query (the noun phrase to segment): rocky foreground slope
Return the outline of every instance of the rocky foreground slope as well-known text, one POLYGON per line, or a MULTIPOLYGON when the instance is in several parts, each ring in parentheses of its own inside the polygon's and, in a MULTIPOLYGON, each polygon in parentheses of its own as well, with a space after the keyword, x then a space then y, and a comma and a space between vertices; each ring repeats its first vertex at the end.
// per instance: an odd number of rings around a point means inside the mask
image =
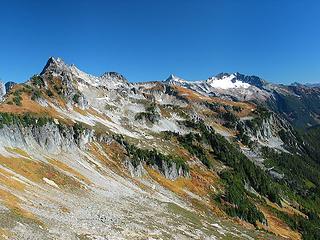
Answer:
MULTIPOLYGON (((6 91, 0 106, 0 238, 7 239, 283 239, 299 239, 316 233, 318 197, 318 163, 311 158, 317 153, 310 140, 315 135, 302 136, 295 128, 292 121, 268 105, 261 105, 258 101, 274 101, 276 93, 266 89, 266 82, 258 78, 253 79, 240 74, 230 75, 223 74, 204 82, 190 83, 172 76, 164 82, 130 83, 121 74, 109 72, 97 77, 84 73, 73 65, 69 66, 60 59, 50 58, 41 73, 22 84, 12 85, 6 91), (301 164, 299 156, 307 156, 311 168, 299 170, 312 172, 311 176, 297 176, 294 169, 290 171, 276 159, 294 159, 295 163, 301 164)), ((316 122, 316 113, 312 118, 316 122)))

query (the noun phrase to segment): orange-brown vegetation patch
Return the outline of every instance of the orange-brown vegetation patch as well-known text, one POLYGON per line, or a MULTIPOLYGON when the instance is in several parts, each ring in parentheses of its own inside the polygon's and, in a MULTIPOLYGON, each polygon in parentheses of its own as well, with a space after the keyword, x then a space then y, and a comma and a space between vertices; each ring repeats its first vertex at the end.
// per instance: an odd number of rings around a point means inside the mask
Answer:
POLYGON ((191 162, 194 158, 186 149, 179 146, 175 146, 177 147, 172 147, 172 150, 171 155, 174 155, 179 156, 186 160, 187 161, 191 160, 191 162))
POLYGON ((61 212, 66 213, 70 213, 70 209, 66 208, 68 207, 62 206, 61 205, 60 210, 61 212))
POLYGON ((90 151, 94 156, 96 158, 102 163, 106 166, 117 172, 118 174, 122 175, 124 174, 124 170, 122 165, 121 164, 121 159, 124 159, 125 154, 124 153, 123 148, 117 143, 113 141, 111 144, 102 144, 94 143, 90 144, 90 151))
POLYGON ((260 206, 259 208, 262 212, 266 218, 268 222, 268 226, 263 225, 259 223, 258 222, 258 227, 266 230, 273 233, 278 236, 280 236, 287 239, 296 240, 301 239, 301 234, 289 228, 290 227, 277 217, 272 214, 267 208, 260 206))
POLYGON ((74 189, 76 187, 81 187, 80 183, 71 177, 66 175, 60 171, 56 170, 53 166, 39 161, 34 161, 30 159, 14 157, 8 158, 0 155, 0 164, 22 176, 34 182, 39 183, 43 183, 43 178, 47 178, 55 182, 58 186, 62 186, 70 189, 74 189))
POLYGON ((159 83, 160 82, 155 82, 154 85, 149 88, 146 88, 146 90, 153 91, 163 91, 164 89, 164 88, 163 84, 159 83))
POLYGON ((48 159, 49 163, 50 163, 56 167, 76 177, 87 184, 91 184, 91 181, 87 178, 81 174, 77 171, 70 167, 64 163, 63 162, 50 158, 52 159, 48 159))
POLYGON ((38 103, 30 99, 30 97, 25 93, 24 93, 20 96, 22 97, 21 106, 18 106, 14 104, 10 104, 4 103, 0 104, 0 112, 6 112, 18 114, 31 113, 35 114, 39 116, 43 116, 55 118, 60 118, 60 116, 58 112, 54 109, 50 107, 44 107, 42 106, 38 103))
POLYGON ((205 195, 209 193, 207 192, 212 192, 212 187, 213 187, 217 190, 221 188, 221 186, 219 182, 219 178, 217 174, 211 171, 204 169, 200 168, 197 166, 193 167, 192 167, 190 172, 192 185, 189 185, 188 188, 191 191, 201 196, 207 196, 205 195))
POLYGON ((209 171, 199 169, 195 171, 191 168, 191 178, 185 178, 181 177, 173 181, 166 178, 157 171, 149 167, 145 167, 150 177, 164 187, 168 189, 191 202, 193 206, 200 210, 205 212, 210 211, 215 213, 220 216, 226 216, 213 202, 210 198, 211 197, 208 193, 212 192, 212 186, 216 186, 214 187, 219 189, 218 178, 215 174, 209 171), (195 198, 189 195, 188 191, 201 197, 201 199, 195 198))
POLYGON ((8 186, 6 187, 11 188, 19 191, 23 191, 25 188, 25 184, 24 184, 16 179, 15 179, 13 174, 1 168, 0 169, 0 184, 4 185, 2 186, 8 186))
MULTIPOLYGON (((256 105, 252 104, 254 103, 244 102, 238 102, 230 101, 215 97, 211 97, 211 100, 207 102, 218 103, 224 105, 239 107, 241 108, 241 111, 239 112, 235 112, 235 116, 236 115, 239 117, 244 117, 249 115, 253 112, 252 111, 256 109, 256 105)), ((222 108, 221 110, 223 110, 222 108)))
POLYGON ((183 192, 183 188, 185 185, 185 181, 189 181, 188 180, 181 178, 176 179, 178 180, 172 181, 166 178, 157 171, 147 166, 145 168, 152 179, 156 181, 161 185, 179 195, 183 196, 187 196, 187 195, 184 190, 183 192))
POLYGON ((9 239, 11 238, 13 234, 9 231, 7 229, 1 228, 0 229, 0 239, 9 239))
POLYGON ((219 114, 208 109, 205 109, 200 112, 206 117, 211 118, 219 116, 217 115, 219 114))
POLYGON ((100 113, 92 108, 90 108, 85 110, 80 108, 76 106, 75 107, 74 105, 73 110, 76 112, 84 116, 88 116, 90 114, 94 116, 95 117, 102 119, 106 121, 110 121, 112 122, 111 118, 105 115, 100 113))
POLYGON ((289 215, 300 215, 306 218, 308 217, 305 214, 289 205, 287 202, 283 201, 282 202, 282 207, 270 201, 269 199, 265 198, 264 198, 267 204, 273 208, 277 210, 285 213, 289 215))
MULTIPOLYGON (((202 169, 198 167, 191 167, 190 176, 192 177, 188 178, 181 177, 173 181, 166 178, 161 174, 157 171, 150 167, 146 166, 146 169, 150 177, 164 187, 167 188, 180 196, 190 200, 191 202, 195 202, 199 206, 199 200, 191 197, 188 193, 188 191, 193 193, 204 199, 209 197, 208 193, 215 191, 212 188, 220 189, 219 178, 216 174, 210 171, 202 169)), ((217 213, 221 213, 216 206, 212 205, 212 201, 207 202, 206 200, 201 203, 204 204, 212 210, 217 213)))
POLYGON ((94 116, 102 119, 108 121, 112 122, 112 119, 108 116, 107 116, 104 114, 99 113, 99 112, 92 108, 90 108, 86 110, 88 113, 94 116))
POLYGON ((87 116, 88 114, 88 112, 87 111, 80 108, 76 106, 74 106, 73 109, 74 111, 79 113, 80 114, 84 116, 87 116))
POLYGON ((114 141, 113 141, 109 144, 103 144, 103 146, 105 150, 113 161, 115 161, 119 162, 119 160, 124 159, 125 155, 125 153, 123 147, 118 143, 114 141))
POLYGON ((160 107, 160 112, 162 117, 168 118, 172 117, 171 116, 170 110, 169 112, 165 107, 161 106, 160 107))
POLYGON ((235 114, 240 117, 248 116, 256 107, 254 104, 247 102, 237 102, 226 100, 216 97, 210 97, 202 95, 194 91, 193 90, 178 86, 174 86, 174 89, 178 92, 180 96, 184 97, 190 101, 191 102, 195 102, 193 101, 200 102, 205 102, 218 103, 224 105, 234 106, 241 107, 242 110, 240 112, 236 112, 235 114))
POLYGON ((219 124, 215 122, 210 122, 212 123, 207 124, 213 127, 215 129, 219 130, 223 132, 225 132, 231 135, 232 136, 236 136, 236 133, 238 133, 234 130, 229 129, 220 124, 219 124))
POLYGON ((178 95, 184 97, 190 101, 195 101, 199 102, 206 101, 210 101, 211 98, 200 94, 194 91, 183 87, 177 86, 173 86, 173 88, 180 94, 178 95))
POLYGON ((41 222, 31 213, 25 210, 20 206, 21 202, 21 200, 17 197, 11 193, 0 188, 0 201, 8 208, 14 213, 19 216, 25 218, 29 219, 38 223, 39 224, 41 224, 41 222))
POLYGON ((17 154, 15 155, 20 155, 26 158, 31 158, 29 154, 23 150, 19 148, 11 147, 5 147, 6 151, 10 153, 17 154))

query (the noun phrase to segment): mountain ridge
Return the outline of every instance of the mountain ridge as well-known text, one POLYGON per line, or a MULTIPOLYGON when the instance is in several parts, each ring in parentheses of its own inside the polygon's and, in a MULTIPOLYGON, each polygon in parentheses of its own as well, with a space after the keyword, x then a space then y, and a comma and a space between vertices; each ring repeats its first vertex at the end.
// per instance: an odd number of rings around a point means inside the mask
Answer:
MULTIPOLYGON (((211 88, 203 82, 183 86, 171 83, 171 79, 186 84, 177 76, 170 76, 168 81, 131 83, 120 74, 112 72, 96 77, 81 71, 74 65, 67 65, 60 59, 49 59, 40 75, 35 75, 24 83, 12 86, 0 104, 0 212, 8 221, 0 220, 0 224, 5 230, 5 236, 16 238, 28 237, 66 239, 81 237, 121 239, 154 237, 167 239, 214 238, 230 237, 240 239, 254 238, 273 239, 289 238, 298 239, 317 235, 318 218, 311 214, 318 214, 318 195, 320 174, 317 149, 314 144, 320 141, 317 137, 318 127, 308 128, 307 134, 299 132, 293 123, 298 119, 305 128, 311 120, 288 114, 286 100, 306 98, 298 103, 302 106, 320 96, 317 91, 293 86, 272 86, 256 77, 249 77, 239 74, 221 74, 212 81, 225 81, 235 87, 223 89, 211 88), (237 81, 247 81, 261 86, 238 85, 237 81), (275 106, 270 106, 263 99, 272 100, 275 106), (251 92, 251 98, 242 99, 251 92)), ((316 103, 311 110, 316 113, 317 107, 316 103)))

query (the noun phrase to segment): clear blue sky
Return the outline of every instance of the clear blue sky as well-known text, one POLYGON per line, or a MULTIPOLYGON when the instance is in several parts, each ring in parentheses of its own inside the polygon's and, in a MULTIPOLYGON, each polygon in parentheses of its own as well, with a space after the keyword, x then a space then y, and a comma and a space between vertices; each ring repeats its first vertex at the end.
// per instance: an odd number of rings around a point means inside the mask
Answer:
POLYGON ((0 9, 0 78, 5 81, 11 80, 22 82, 35 73, 39 73, 50 56, 59 56, 69 63, 73 63, 86 72, 99 75, 106 71, 116 71, 122 73, 131 81, 164 80, 171 72, 188 80, 205 79, 220 72, 239 72, 258 75, 272 82, 290 83, 295 81, 304 82, 320 82, 320 1, 296 0, 160 0, 74 1, 53 0, 49 1, 21 1, 11 0, 1 2, 0 9))

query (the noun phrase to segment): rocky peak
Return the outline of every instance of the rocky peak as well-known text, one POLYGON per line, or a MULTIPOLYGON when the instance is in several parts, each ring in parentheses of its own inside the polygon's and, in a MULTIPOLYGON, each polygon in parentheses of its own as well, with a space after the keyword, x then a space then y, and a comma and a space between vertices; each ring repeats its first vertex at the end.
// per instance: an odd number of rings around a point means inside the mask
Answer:
POLYGON ((187 81, 179 77, 174 75, 175 74, 171 74, 164 82, 168 84, 182 84, 187 82, 187 81))
POLYGON ((56 72, 56 73, 64 71, 68 69, 69 68, 64 62, 61 58, 58 58, 50 57, 47 62, 45 66, 40 74, 40 75, 44 74, 48 72, 56 72))
POLYGON ((122 75, 116 72, 105 72, 104 74, 100 76, 101 79, 108 80, 117 81, 121 82, 128 83, 128 80, 122 75))
POLYGON ((255 87, 261 88, 267 84, 267 81, 266 81, 261 78, 257 76, 251 75, 252 76, 242 74, 237 72, 237 73, 234 74, 237 79, 244 82, 249 84, 252 85, 257 86, 255 87))
POLYGON ((17 83, 10 81, 5 83, 5 88, 6 92, 9 92, 12 88, 13 86, 17 84, 17 83))
POLYGON ((211 79, 214 78, 219 79, 223 79, 223 78, 231 76, 231 74, 222 72, 218 74, 214 77, 211 77, 211 79))
POLYGON ((112 89, 129 85, 129 83, 126 78, 122 75, 116 72, 106 72, 99 77, 94 76, 86 73, 77 68, 75 65, 68 65, 60 58, 50 57, 40 75, 48 74, 52 74, 64 76, 69 76, 68 78, 83 82, 89 85, 97 87, 106 87, 112 89))

